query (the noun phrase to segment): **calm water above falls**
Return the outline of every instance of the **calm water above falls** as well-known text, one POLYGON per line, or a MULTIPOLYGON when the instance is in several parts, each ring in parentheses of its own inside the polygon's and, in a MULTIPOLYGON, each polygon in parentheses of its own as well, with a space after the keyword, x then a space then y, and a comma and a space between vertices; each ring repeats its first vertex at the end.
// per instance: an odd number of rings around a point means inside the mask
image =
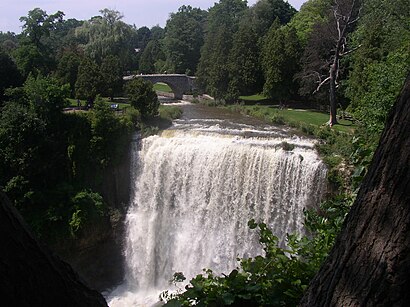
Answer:
POLYGON ((183 272, 188 279, 201 272, 202 268, 210 268, 219 273, 227 273, 238 265, 235 258, 253 256, 261 253, 256 231, 248 229, 247 223, 249 219, 266 222, 277 236, 283 241, 287 233, 303 232, 303 208, 315 206, 319 201, 323 190, 326 171, 324 165, 318 158, 311 140, 292 136, 285 130, 265 125, 259 121, 230 113, 222 114, 217 111, 200 106, 185 105, 183 118, 175 121, 173 126, 158 136, 152 136, 142 140, 140 146, 133 153, 134 182, 132 199, 126 219, 125 257, 126 263, 126 283, 108 295, 110 306, 148 306, 157 302, 159 293, 169 287, 168 283, 174 272, 183 272), (284 151, 281 144, 285 141, 295 146, 292 151, 284 151))

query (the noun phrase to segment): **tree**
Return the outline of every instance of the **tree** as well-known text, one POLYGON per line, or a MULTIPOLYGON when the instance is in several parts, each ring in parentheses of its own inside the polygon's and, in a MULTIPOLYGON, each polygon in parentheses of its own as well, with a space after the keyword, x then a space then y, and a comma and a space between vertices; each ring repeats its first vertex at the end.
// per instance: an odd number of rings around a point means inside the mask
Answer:
POLYGON ((57 79, 59 80, 61 84, 69 84, 70 88, 70 96, 75 98, 75 85, 77 80, 78 72, 79 67, 82 59, 82 57, 76 53, 72 52, 64 54, 61 58, 58 64, 56 75, 57 79))
POLYGON ((101 16, 95 16, 88 21, 84 22, 82 26, 76 29, 76 34, 79 39, 84 40, 83 46, 86 54, 89 57, 96 63, 101 64, 104 58, 110 55, 116 56, 120 59, 122 71, 127 70, 132 70, 136 59, 135 50, 136 46, 135 42, 137 33, 133 27, 125 23, 121 20, 123 17, 118 11, 106 9, 100 10, 101 16))
POLYGON ((311 283, 300 305, 305 306, 408 306, 410 302, 410 280, 408 272, 410 271, 410 230, 409 226, 410 216, 410 194, 408 189, 410 185, 409 156, 407 149, 410 145, 410 75, 409 75, 390 115, 368 172, 363 181, 355 202, 348 215, 342 229, 330 254, 318 273, 311 283))
POLYGON ((121 91, 123 82, 122 76, 122 72, 119 58, 115 56, 111 55, 103 59, 100 69, 100 73, 102 80, 102 94, 108 96, 112 101, 115 94, 117 94, 121 91))
POLYGON ((358 22, 357 30, 351 36, 352 46, 361 46, 358 50, 352 54, 349 60, 351 69, 346 84, 346 95, 351 101, 349 111, 365 126, 374 134, 379 135, 384 127, 385 121, 394 101, 399 92, 410 66, 410 29, 407 25, 410 21, 410 13, 406 0, 398 0, 394 2, 378 0, 364 2, 363 15, 358 22))
POLYGON ((299 13, 295 14, 290 22, 290 26, 296 29, 297 36, 302 45, 305 46, 311 33, 313 29, 316 24, 326 22, 329 16, 328 12, 332 5, 333 0, 308 0, 302 4, 299 13))
POLYGON ((145 26, 143 26, 137 30, 137 47, 142 51, 144 50, 148 43, 151 39, 151 32, 149 28, 145 26))
POLYGON ((156 63, 159 61, 164 61, 165 57, 161 44, 158 40, 150 40, 140 57, 139 64, 139 71, 142 73, 153 73, 157 72, 156 69, 156 63))
POLYGON ((53 121, 67 104, 66 98, 69 95, 67 86, 61 86, 54 77, 44 77, 40 75, 36 76, 29 75, 24 84, 24 91, 30 106, 35 110, 37 114, 45 117, 53 121))
POLYGON ((159 25, 155 25, 157 26, 153 26, 150 30, 151 36, 150 34, 151 39, 156 40, 162 40, 165 36, 165 29, 160 27, 159 25))
POLYGON ((264 43, 262 55, 262 66, 265 78, 264 93, 267 97, 279 99, 281 105, 283 100, 291 98, 297 91, 297 90, 294 80, 294 76, 299 68, 298 64, 300 56, 301 50, 295 29, 288 26, 279 27, 279 23, 274 23, 264 40, 264 43))
POLYGON ((199 83, 203 88, 206 91, 217 99, 224 99, 228 92, 229 80, 229 54, 231 50, 233 41, 233 34, 237 31, 239 22, 244 12, 247 8, 246 1, 238 0, 222 0, 217 3, 209 10, 207 31, 203 48, 202 47, 200 61, 198 67, 197 75, 199 83))
POLYGON ((204 37, 205 23, 207 12, 198 8, 194 8, 184 5, 179 8, 177 13, 171 13, 170 17, 167 21, 164 43, 167 61, 167 71, 177 73, 186 73, 188 70, 191 74, 195 74, 200 57, 200 50, 204 42, 204 37))
POLYGON ((132 106, 138 110, 143 118, 148 118, 157 116, 158 114, 159 103, 158 98, 154 90, 151 82, 143 80, 142 78, 136 78, 126 83, 126 94, 132 106))
POLYGON ((0 106, 4 98, 4 90, 9 87, 15 87, 21 84, 21 79, 22 79, 20 74, 15 63, 14 62, 9 56, 0 49, 0 67, 2 68, 2 72, 0 75, 0 106))
POLYGON ((60 11, 56 12, 55 14, 49 15, 44 11, 39 8, 36 8, 28 12, 28 16, 20 17, 20 21, 24 22, 23 29, 22 33, 27 40, 32 43, 38 48, 41 49, 45 48, 43 40, 50 36, 50 31, 54 28, 56 23, 62 22, 63 20, 64 13, 60 11))
POLYGON ((260 66, 260 50, 258 46, 258 39, 259 39, 251 25, 247 22, 241 22, 239 29, 234 35, 233 40, 233 45, 228 59, 229 63, 229 72, 228 101, 233 101, 237 100, 239 95, 249 95, 261 92, 262 88, 263 78, 260 66))
POLYGON ((290 5, 287 1, 279 0, 261 0, 249 9, 248 18, 250 19, 245 22, 251 23, 254 28, 258 37, 261 38, 268 32, 272 24, 276 20, 278 20, 279 24, 283 25, 287 24, 296 13, 296 9, 290 5))
POLYGON ((342 1, 335 1, 328 21, 316 25, 305 49, 304 60, 303 82, 316 82, 317 86, 313 93, 318 92, 324 84, 329 84, 329 98, 330 112, 329 127, 337 123, 336 113, 337 109, 337 100, 336 93, 341 73, 340 62, 342 57, 351 53, 355 49, 348 49, 348 34, 352 31, 360 12, 360 0, 346 0, 342 1))
POLYGON ((85 57, 81 62, 78 69, 78 75, 77 80, 75 84, 76 93, 76 97, 80 99, 87 99, 88 103, 92 103, 97 95, 100 91, 101 79, 100 75, 100 71, 95 63, 89 58, 85 57))
POLYGON ((7 53, 11 53, 13 50, 17 48, 18 44, 18 40, 16 34, 13 32, 4 32, 0 31, 0 50, 2 50, 7 53))
POLYGON ((16 61, 24 76, 26 77, 30 72, 35 73, 39 72, 46 76, 55 66, 55 51, 50 46, 50 34, 55 28, 57 24, 62 22, 64 14, 63 12, 59 11, 54 14, 49 15, 38 7, 28 12, 28 17, 24 16, 20 18, 20 22, 24 22, 22 36, 20 39, 20 46, 15 51, 16 61))

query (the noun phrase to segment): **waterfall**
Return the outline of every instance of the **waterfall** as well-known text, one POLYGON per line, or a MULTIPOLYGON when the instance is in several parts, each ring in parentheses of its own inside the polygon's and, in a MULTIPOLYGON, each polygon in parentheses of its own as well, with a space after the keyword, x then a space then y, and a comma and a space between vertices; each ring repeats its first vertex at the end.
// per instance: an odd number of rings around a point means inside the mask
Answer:
POLYGON ((200 273, 203 268, 211 268, 217 273, 228 273, 237 266, 236 257, 250 257, 261 253, 256 231, 246 226, 249 219, 266 222, 283 244, 287 233, 303 233, 303 209, 317 205, 322 195, 326 169, 315 152, 312 141, 298 137, 272 136, 273 132, 249 131, 243 134, 220 128, 219 125, 205 128, 168 130, 157 136, 142 139, 139 150, 134 150, 134 182, 132 200, 126 219, 126 244, 125 253, 128 291, 146 293, 158 288, 156 294, 169 287, 168 283, 174 272, 183 272, 188 279, 200 273), (282 145, 284 141, 295 147, 290 151, 283 150, 282 145))

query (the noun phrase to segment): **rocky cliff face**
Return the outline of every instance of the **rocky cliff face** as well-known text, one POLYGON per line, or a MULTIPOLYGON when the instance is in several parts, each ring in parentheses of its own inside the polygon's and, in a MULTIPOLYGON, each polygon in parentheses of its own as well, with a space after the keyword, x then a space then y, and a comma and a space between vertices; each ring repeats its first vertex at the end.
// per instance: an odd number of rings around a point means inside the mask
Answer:
POLYGON ((0 254, 0 294, 3 306, 107 306, 103 296, 95 290, 88 288, 68 264, 62 261, 36 239, 25 224, 22 218, 3 192, 0 192, 0 224, 2 252, 0 254))
POLYGON ((128 152, 124 156, 122 161, 115 166, 110 167, 105 170, 102 183, 95 188, 103 197, 109 208, 109 214, 102 222, 97 225, 92 225, 82 231, 81 235, 75 239, 68 239, 54 245, 53 249, 78 272, 88 285, 100 291, 109 289, 121 283, 124 277, 123 264, 122 246, 124 235, 123 221, 128 205, 130 194, 130 152, 135 142, 138 142, 138 135, 131 140, 128 152))

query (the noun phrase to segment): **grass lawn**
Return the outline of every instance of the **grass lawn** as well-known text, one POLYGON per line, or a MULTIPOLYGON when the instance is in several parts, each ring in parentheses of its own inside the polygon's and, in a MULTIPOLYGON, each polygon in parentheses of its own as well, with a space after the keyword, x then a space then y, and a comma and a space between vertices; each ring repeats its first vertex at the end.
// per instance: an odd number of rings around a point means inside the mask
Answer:
MULTIPOLYGON (((240 106, 240 111, 250 115, 269 120, 274 118, 278 119, 278 118, 282 119, 284 123, 288 124, 297 123, 302 123, 314 126, 319 127, 325 124, 329 119, 329 114, 313 110, 297 109, 279 109, 275 107, 269 106, 262 106, 259 105, 255 106, 240 106)), ((351 121, 345 120, 339 120, 339 124, 332 127, 332 129, 339 131, 351 133, 356 127, 351 121)))
POLYGON ((171 88, 167 85, 167 84, 160 82, 153 84, 153 88, 155 91, 168 92, 166 93, 171 93, 173 92, 171 88))
POLYGON ((239 99, 245 101, 251 101, 255 102, 265 100, 268 98, 260 94, 253 94, 255 95, 245 96, 239 96, 239 99))
MULTIPOLYGON (((103 100, 106 104, 110 106, 112 104, 118 104, 118 108, 121 110, 125 109, 131 106, 130 105, 130 104, 122 102, 124 100, 120 99, 114 99, 114 101, 112 101, 108 98, 104 97, 103 100)), ((69 103, 69 107, 77 107, 77 99, 69 98, 68 99, 69 103)), ((81 104, 81 106, 85 106, 86 105, 86 101, 84 100, 80 100, 81 104)))

